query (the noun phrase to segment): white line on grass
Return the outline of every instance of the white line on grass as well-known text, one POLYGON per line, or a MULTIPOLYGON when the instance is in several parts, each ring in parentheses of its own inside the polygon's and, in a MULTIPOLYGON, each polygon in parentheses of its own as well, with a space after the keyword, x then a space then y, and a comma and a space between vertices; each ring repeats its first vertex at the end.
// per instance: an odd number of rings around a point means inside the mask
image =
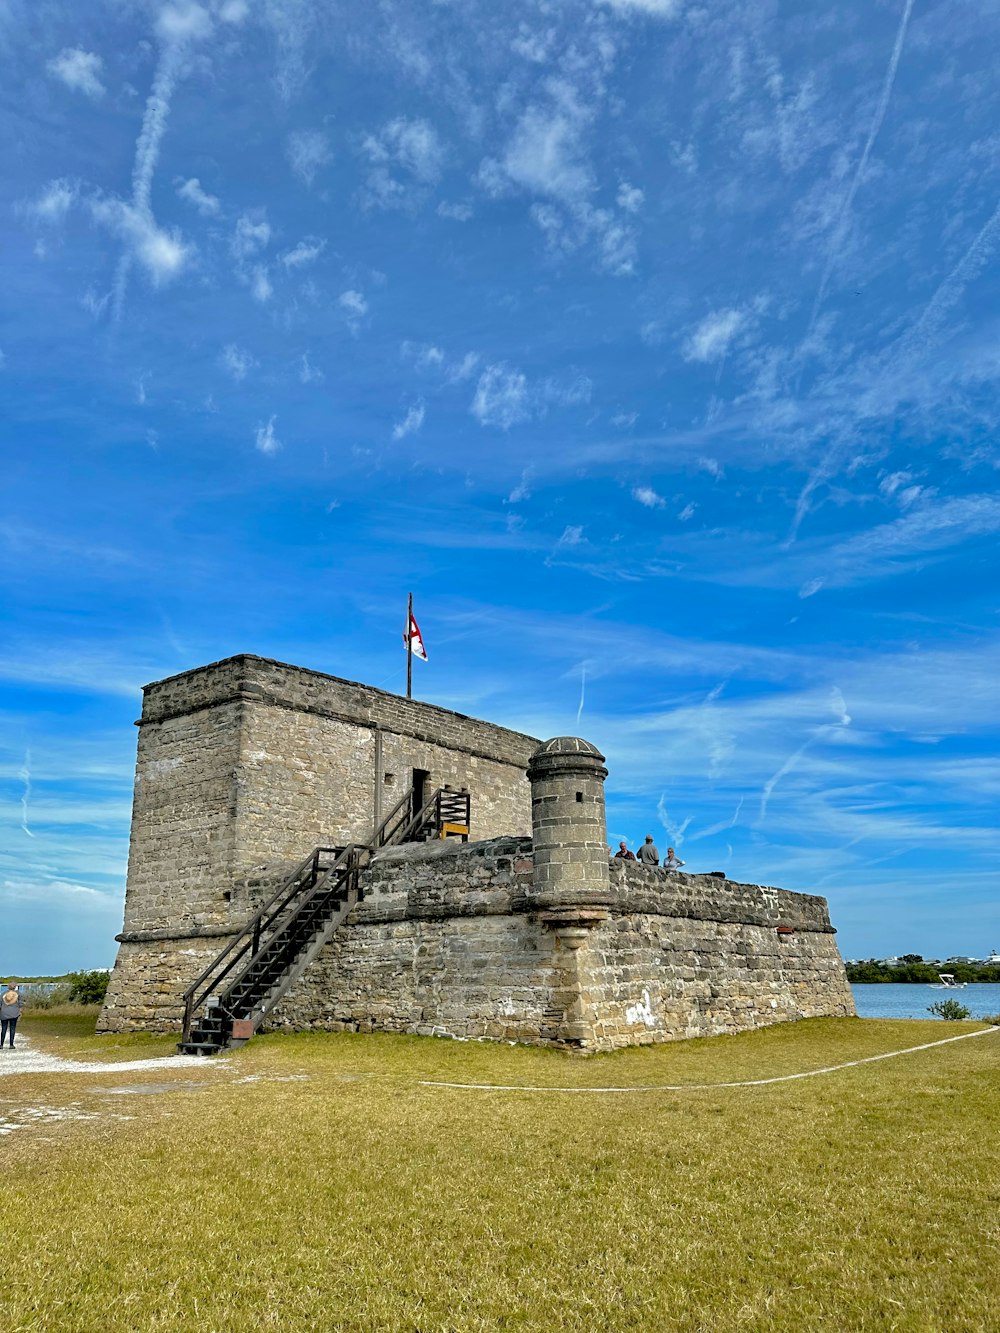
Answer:
POLYGON ((912 1047, 870 1056, 836 1065, 797 1073, 756 1080, 699 1084, 665 1085, 637 1085, 629 1087, 556 1087, 521 1085, 496 1085, 420 1080, 419 1086, 472 1090, 515 1092, 536 1092, 616 1094, 647 1092, 681 1092, 762 1086, 814 1077, 951 1043, 1000 1031, 1000 1027, 989 1027, 971 1033, 967 1033, 912 1047))

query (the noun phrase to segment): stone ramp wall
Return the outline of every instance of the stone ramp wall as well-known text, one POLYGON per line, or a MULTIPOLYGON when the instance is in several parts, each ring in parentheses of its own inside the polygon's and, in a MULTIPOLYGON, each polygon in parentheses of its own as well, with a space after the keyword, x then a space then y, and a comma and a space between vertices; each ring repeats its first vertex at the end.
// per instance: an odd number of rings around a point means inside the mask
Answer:
POLYGON ((366 882, 364 902, 272 1013, 267 1027, 287 1031, 306 1029, 380 1031, 558 1043, 563 1013, 573 998, 565 992, 558 943, 528 913, 533 868, 530 839, 508 837, 472 844, 442 843, 388 850, 374 860, 366 882))

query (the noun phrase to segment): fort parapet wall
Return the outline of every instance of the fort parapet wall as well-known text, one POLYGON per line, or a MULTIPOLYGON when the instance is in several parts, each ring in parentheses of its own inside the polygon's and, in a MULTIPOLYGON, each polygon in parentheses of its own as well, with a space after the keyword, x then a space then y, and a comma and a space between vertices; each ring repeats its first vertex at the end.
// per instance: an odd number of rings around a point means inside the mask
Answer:
MULTIPOLYGON (((364 900, 271 1015, 269 1028, 380 1031, 551 1044, 586 1051, 732 1032, 804 1017, 854 1014, 853 1001, 823 898, 700 875, 669 874, 633 863, 611 862, 604 900, 554 902, 546 880, 536 888, 532 840, 521 836, 460 845, 441 843, 386 850, 375 858, 366 876, 364 900)), ((104 1019, 106 1028, 172 1030, 180 1020, 179 995, 223 942, 211 938, 122 945, 117 1003, 104 1019)))
POLYGON ((384 853, 374 862, 366 895, 350 929, 339 933, 272 1014, 269 1026, 280 1029, 373 1030, 548 1044, 589 1051, 746 1030, 776 1022, 823 1015, 854 1015, 854 1005, 823 898, 699 875, 682 876, 621 862, 609 868, 610 892, 603 903, 555 904, 547 886, 538 892, 530 839, 500 839, 458 849, 433 847, 384 853))

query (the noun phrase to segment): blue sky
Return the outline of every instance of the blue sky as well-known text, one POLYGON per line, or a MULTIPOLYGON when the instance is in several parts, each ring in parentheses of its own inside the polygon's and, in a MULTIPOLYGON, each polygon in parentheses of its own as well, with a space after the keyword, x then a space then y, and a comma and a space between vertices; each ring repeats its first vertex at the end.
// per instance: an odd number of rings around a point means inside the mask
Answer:
POLYGON ((402 691, 406 682, 400 630, 411 587, 431 661, 414 666, 419 697, 541 735, 582 733, 609 755, 609 836, 673 842, 690 867, 827 895, 844 955, 984 953, 1000 942, 997 725, 1000 321, 997 12, 963 0, 792 5, 743 0, 378 0, 364 6, 328 0, 0 0, 2 194, 0 601, 0 964, 27 971, 111 963, 121 919, 135 732, 142 683, 237 652, 250 651, 402 691))

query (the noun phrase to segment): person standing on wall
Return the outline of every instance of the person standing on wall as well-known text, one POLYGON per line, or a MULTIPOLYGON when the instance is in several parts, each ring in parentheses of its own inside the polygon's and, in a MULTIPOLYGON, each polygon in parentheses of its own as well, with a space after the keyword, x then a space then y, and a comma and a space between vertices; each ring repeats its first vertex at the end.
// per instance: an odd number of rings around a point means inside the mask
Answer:
POLYGON ((9 1047, 14 1049, 16 1025, 22 1011, 21 996, 12 982, 0 999, 0 1049, 9 1031, 9 1047))
POLYGON ((674 848, 668 846, 666 858, 663 863, 663 869, 667 871, 677 871, 686 863, 676 856, 674 848))
POLYGON ((638 861, 647 866, 657 866, 659 863, 659 855, 658 850, 654 844, 652 835, 646 835, 645 841, 638 851, 638 861))

